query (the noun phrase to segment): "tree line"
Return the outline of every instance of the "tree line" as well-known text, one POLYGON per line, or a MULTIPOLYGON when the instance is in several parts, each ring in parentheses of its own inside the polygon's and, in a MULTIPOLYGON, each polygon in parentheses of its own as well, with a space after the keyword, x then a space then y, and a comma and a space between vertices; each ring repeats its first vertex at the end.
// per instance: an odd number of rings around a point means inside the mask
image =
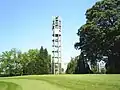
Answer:
POLYGON ((26 52, 24 52, 22 53, 21 51, 14 48, 9 51, 2 52, 0 56, 0 75, 3 76, 10 76, 25 75, 33 75, 46 74, 50 74, 51 62, 51 56, 52 55, 48 54, 48 52, 46 48, 44 49, 42 45, 40 49, 30 49, 26 52))

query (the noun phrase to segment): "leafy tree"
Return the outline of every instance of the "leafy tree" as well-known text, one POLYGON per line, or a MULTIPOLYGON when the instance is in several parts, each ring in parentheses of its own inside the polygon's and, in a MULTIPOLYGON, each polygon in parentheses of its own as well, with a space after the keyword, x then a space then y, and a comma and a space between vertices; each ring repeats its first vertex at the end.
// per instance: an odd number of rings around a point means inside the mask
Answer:
POLYGON ((67 74, 73 74, 75 71, 75 66, 76 68, 75 64, 76 66, 76 61, 72 58, 71 57, 71 61, 68 63, 66 71, 67 74))
POLYGON ((21 59, 21 51, 18 50, 14 48, 12 50, 11 48, 12 56, 12 62, 13 60, 12 64, 14 68, 13 69, 12 75, 21 75, 22 74, 22 70, 21 59))
POLYGON ((40 69, 40 73, 42 74, 46 74, 50 73, 50 64, 51 58, 48 54, 48 53, 47 49, 43 49, 43 46, 42 48, 41 46, 40 51, 38 55, 38 60, 37 60, 40 66, 41 66, 40 69), (39 62, 39 60, 40 60, 40 61, 39 62))
POLYGON ((46 48, 45 48, 43 52, 44 56, 42 56, 46 59, 48 59, 48 52, 46 48))
POLYGON ((33 60, 28 63, 26 70, 27 70, 27 73, 28 75, 34 75, 34 74, 37 74, 38 71, 37 71, 37 69, 36 69, 36 61, 35 60, 33 60), (37 72, 36 72, 37 71, 37 72))
POLYGON ((39 57, 43 59, 44 57, 44 50, 42 45, 39 52, 39 57))
POLYGON ((71 59, 67 66, 66 73, 69 74, 73 74, 77 73, 78 69, 79 65, 78 67, 79 63, 78 65, 79 61, 79 56, 74 57, 76 58, 71 58, 71 59))
POLYGON ((49 70, 48 70, 50 74, 51 72, 51 55, 48 55, 48 64, 49 70))
POLYGON ((86 12, 86 20, 87 18, 86 24, 85 24, 79 28, 77 35, 80 37, 80 42, 76 43, 75 46, 76 49, 81 49, 81 51, 88 59, 95 67, 97 60, 103 59, 101 58, 104 56, 108 56, 108 59, 106 67, 107 67, 107 72, 110 73, 120 73, 119 67, 120 69, 120 63, 119 59, 120 55, 120 50, 118 49, 120 46, 120 0, 103 0, 101 1, 96 2, 96 4, 91 7, 93 8, 88 9, 86 12))
POLYGON ((85 61, 82 57, 82 55, 79 56, 74 57, 76 58, 71 58, 71 61, 68 63, 66 71, 67 74, 88 74, 89 72, 89 74, 93 73, 90 69, 87 61, 86 63, 85 61))
POLYGON ((85 74, 86 73, 85 62, 83 58, 82 59, 82 54, 78 57, 75 69, 75 72, 73 73, 78 74, 85 74))
POLYGON ((30 74, 28 75, 37 74, 35 72, 37 71, 35 70, 37 66, 35 66, 36 60, 39 58, 37 56, 39 52, 39 50, 35 49, 29 49, 27 53, 23 53, 25 54, 25 56, 23 60, 26 62, 23 62, 24 68, 24 74, 30 74))
POLYGON ((1 68, 5 71, 6 75, 12 75, 13 73, 13 69, 14 67, 13 62, 15 61, 12 60, 13 56, 13 52, 11 51, 5 51, 4 53, 3 51, 2 58, 3 58, 1 64, 1 68), (4 63, 3 64, 3 62, 4 62, 4 63))
POLYGON ((27 73, 27 66, 29 62, 28 56, 27 52, 23 52, 25 53, 22 53, 21 59, 21 63, 23 72, 23 75, 26 75, 27 73))
POLYGON ((1 73, 5 72, 4 73, 4 74, 12 76, 13 75, 18 75, 22 74, 22 68, 20 62, 20 60, 16 58, 20 57, 19 56, 17 51, 14 47, 14 49, 9 50, 11 51, 6 51, 2 53, 1 60, 1 73))
POLYGON ((48 53, 47 49, 45 49, 41 46, 40 50, 29 50, 28 53, 28 57, 30 60, 26 66, 27 66, 26 71, 27 69, 27 74, 31 74, 29 75, 34 74, 38 74, 36 75, 41 74, 46 74, 50 73, 50 64, 51 58, 48 53))

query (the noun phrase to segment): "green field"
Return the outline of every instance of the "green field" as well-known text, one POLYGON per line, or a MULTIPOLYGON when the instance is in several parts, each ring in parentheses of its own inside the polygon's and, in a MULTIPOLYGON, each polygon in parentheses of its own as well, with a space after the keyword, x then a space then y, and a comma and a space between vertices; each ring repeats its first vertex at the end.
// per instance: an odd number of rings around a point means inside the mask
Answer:
POLYGON ((120 90, 120 75, 45 75, 37 76, 33 75, 35 76, 29 76, 13 77, 5 78, 1 77, 0 80, 0 90, 120 90))

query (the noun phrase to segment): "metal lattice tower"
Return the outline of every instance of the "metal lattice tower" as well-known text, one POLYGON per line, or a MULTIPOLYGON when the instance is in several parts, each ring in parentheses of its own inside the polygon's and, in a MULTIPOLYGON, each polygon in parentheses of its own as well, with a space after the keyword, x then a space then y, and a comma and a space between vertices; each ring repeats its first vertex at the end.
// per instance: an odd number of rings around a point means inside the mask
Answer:
POLYGON ((53 42, 52 46, 53 50, 52 51, 52 60, 51 65, 52 67, 51 68, 52 74, 60 74, 62 72, 61 65, 61 20, 59 16, 54 16, 52 22, 52 33, 53 31, 52 36, 52 44, 53 42))

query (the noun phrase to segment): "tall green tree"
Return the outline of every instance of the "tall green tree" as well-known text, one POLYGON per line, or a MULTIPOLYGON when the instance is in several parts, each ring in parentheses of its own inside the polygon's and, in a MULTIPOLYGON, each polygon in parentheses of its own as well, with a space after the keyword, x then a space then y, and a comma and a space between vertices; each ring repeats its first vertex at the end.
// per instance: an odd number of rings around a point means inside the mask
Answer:
POLYGON ((71 59, 67 66, 66 72, 67 74, 71 74, 75 73, 75 69, 77 64, 77 60, 76 60, 73 58, 71 58, 71 59))
POLYGON ((38 56, 38 58, 37 62, 38 62, 40 66, 40 70, 39 68, 41 74, 46 74, 50 73, 50 63, 51 59, 49 55, 48 56, 48 52, 47 49, 45 49, 41 46, 38 56))
POLYGON ((91 7, 93 8, 88 9, 86 12, 86 20, 87 18, 86 24, 82 25, 78 31, 77 35, 80 37, 80 41, 75 44, 75 48, 77 49, 81 49, 81 51, 88 59, 94 65, 96 64, 97 60, 102 60, 100 59, 104 56, 108 56, 108 59, 106 67, 107 67, 108 73, 120 73, 120 69, 119 71, 120 65, 120 59, 119 61, 120 53, 120 48, 119 50, 120 42, 120 0, 103 0, 96 2, 96 4, 91 7))
POLYGON ((27 53, 27 55, 25 52, 26 55, 24 59, 23 60, 25 59, 25 63, 24 66, 25 64, 24 68, 25 74, 30 74, 28 75, 36 74, 36 66, 37 68, 36 63, 35 65, 37 58, 38 60, 37 54, 38 56, 39 50, 37 49, 29 49, 27 53))

